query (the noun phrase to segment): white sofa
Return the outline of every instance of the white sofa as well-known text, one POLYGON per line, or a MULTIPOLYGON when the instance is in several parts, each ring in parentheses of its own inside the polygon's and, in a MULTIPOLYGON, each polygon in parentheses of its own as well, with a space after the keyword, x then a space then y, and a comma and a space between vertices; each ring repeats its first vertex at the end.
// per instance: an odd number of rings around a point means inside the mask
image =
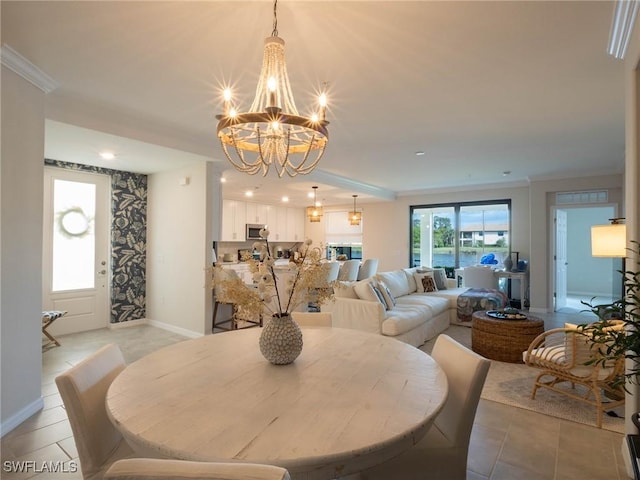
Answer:
POLYGON ((331 312, 334 327, 350 328, 389 336, 418 347, 443 331, 457 319, 457 297, 468 288, 455 288, 455 280, 449 279, 444 283, 442 274, 439 283, 441 288, 434 292, 422 293, 417 292, 416 274, 427 274, 435 270, 421 267, 379 273, 373 277, 356 282, 341 282, 335 287, 333 299, 320 307, 322 312, 331 312), (388 302, 376 297, 366 285, 370 281, 387 287, 393 304, 387 308, 388 302))

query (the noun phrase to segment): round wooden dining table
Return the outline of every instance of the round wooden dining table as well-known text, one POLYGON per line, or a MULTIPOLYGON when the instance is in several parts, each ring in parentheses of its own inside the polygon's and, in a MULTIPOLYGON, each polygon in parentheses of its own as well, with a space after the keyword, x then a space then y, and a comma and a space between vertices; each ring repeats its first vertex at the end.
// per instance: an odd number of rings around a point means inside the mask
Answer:
POLYGON ((304 345, 301 355, 291 365, 274 366, 262 357, 258 344, 261 329, 236 330, 184 341, 161 349, 127 366, 114 380, 107 393, 106 406, 111 420, 137 454, 142 456, 191 460, 271 464, 287 468, 293 479, 330 479, 362 471, 393 457, 412 446, 423 437, 446 400, 448 388, 445 373, 431 357, 415 347, 384 336, 338 328, 309 327, 302 329, 304 345))

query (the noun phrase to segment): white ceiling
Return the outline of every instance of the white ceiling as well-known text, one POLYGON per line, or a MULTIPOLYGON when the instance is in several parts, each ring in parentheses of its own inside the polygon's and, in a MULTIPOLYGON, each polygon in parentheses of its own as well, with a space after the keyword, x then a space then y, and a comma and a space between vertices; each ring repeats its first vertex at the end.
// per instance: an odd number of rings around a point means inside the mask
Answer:
MULTIPOLYGON (((466 1, 323 1, 281 0, 278 4, 278 31, 285 41, 289 74, 299 111, 306 113, 323 81, 329 83, 330 143, 316 173, 311 176, 281 179, 226 172, 225 196, 234 197, 248 188, 256 190, 255 200, 271 202, 287 192, 295 203, 315 183, 325 204, 350 203, 355 193, 363 203, 442 188, 524 183, 535 178, 581 176, 623 171, 624 146, 623 63, 605 54, 614 3, 602 1, 466 1)), ((10 46, 60 84, 47 98, 46 157, 97 165, 96 151, 110 147, 119 155, 110 167, 149 173, 207 159, 228 167, 216 138, 216 114, 221 112, 220 87, 229 82, 248 108, 262 61, 262 42, 272 31, 272 1, 142 2, 1 1, 2 44, 10 46)))

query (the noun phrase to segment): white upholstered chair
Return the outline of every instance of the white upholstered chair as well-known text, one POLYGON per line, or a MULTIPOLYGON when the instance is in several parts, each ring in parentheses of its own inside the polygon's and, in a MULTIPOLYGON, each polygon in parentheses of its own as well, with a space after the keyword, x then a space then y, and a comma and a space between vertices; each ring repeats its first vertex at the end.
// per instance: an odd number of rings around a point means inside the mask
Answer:
POLYGON ((489 266, 469 266, 464 268, 463 273, 463 281, 464 287, 471 288, 498 289, 498 279, 494 273, 493 269, 489 266))
POLYGON ((157 459, 146 459, 136 458, 134 459, 122 460, 113 464, 105 474, 105 480, 291 480, 286 469, 269 465, 238 463, 220 463, 157 459))
POLYGON ((328 262, 324 264, 323 264, 326 269, 327 273, 327 283, 331 283, 337 280, 338 278, 340 267, 340 263, 336 262, 328 262))
POLYGON ((360 260, 355 260, 351 259, 344 262, 340 267, 338 276, 338 280, 343 281, 356 281, 358 276, 358 272, 360 263, 360 260))
POLYGON ((431 355, 442 368, 447 376, 449 392, 445 403, 425 437, 409 450, 391 460, 369 470, 362 472, 362 479, 425 479, 464 480, 466 476, 468 450, 471 432, 480 396, 490 365, 490 361, 473 352, 446 335, 442 334, 437 338, 431 355))
POLYGON ((315 326, 332 327, 332 314, 329 312, 299 312, 295 311, 291 314, 293 319, 300 327, 309 326, 315 326))
POLYGON ((379 260, 376 258, 370 258, 364 260, 362 264, 360 265, 358 273, 357 280, 363 280, 367 278, 371 277, 377 273, 377 271, 379 260))
POLYGON ((132 456, 133 452, 124 440, 120 433, 112 424, 106 412, 105 400, 107 391, 113 380, 126 366, 120 349, 114 343, 103 347, 55 379, 68 416, 79 457, 82 474, 85 480, 98 480, 103 478, 104 472, 114 461, 132 456))

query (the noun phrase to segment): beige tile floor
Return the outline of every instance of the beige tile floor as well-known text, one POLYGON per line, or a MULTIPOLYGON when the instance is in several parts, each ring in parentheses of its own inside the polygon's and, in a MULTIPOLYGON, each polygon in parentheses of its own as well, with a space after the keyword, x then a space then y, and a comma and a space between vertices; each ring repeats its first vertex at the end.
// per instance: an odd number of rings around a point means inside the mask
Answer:
MULTIPOLYGON (((489 479, 493 480, 514 479, 537 480, 622 480, 627 478, 621 456, 622 435, 481 399, 472 434, 468 465, 468 480, 489 479)), ((128 363, 161 347, 183 339, 179 336, 151 326, 142 326, 112 330, 105 329, 59 337, 63 346, 48 349, 43 355, 42 391, 45 408, 3 438, 1 444, 2 467, 0 478, 8 480, 32 478, 70 480, 82 478, 80 473, 18 473, 6 471, 7 462, 14 460, 49 461, 64 461, 71 471, 78 456, 64 408, 54 382, 55 376, 105 344, 113 342, 119 344, 128 363)), ((572 319, 569 315, 545 315, 546 328, 552 328, 572 319)))

